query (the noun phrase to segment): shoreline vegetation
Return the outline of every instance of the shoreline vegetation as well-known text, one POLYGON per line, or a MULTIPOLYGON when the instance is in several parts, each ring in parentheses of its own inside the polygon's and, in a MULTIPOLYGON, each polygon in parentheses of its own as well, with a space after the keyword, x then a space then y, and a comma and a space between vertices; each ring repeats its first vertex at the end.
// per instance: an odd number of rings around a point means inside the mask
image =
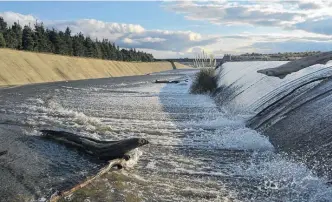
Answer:
POLYGON ((101 40, 91 38, 80 33, 72 35, 69 27, 67 27, 65 31, 61 31, 53 29, 49 29, 44 27, 43 23, 36 23, 32 29, 30 25, 24 25, 23 27, 18 23, 15 22, 12 26, 8 26, 8 25, 1 16, 0 19, 0 48, 6 48, 41 53, 48 53, 60 55, 82 57, 107 60, 120 61, 151 62, 155 60, 152 54, 147 53, 133 49, 120 49, 116 44, 111 42, 106 39, 101 40))
POLYGON ((206 68, 201 68, 200 71, 196 73, 192 82, 192 84, 190 87, 190 93, 194 94, 198 94, 213 93, 213 91, 217 88, 218 80, 217 76, 215 74, 215 69, 210 67, 206 68))

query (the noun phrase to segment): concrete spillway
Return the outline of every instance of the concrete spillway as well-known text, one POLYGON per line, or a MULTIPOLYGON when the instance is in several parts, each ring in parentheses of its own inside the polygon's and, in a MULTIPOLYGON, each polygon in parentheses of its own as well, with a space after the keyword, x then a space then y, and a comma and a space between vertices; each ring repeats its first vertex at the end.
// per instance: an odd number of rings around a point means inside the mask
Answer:
POLYGON ((332 177, 332 158, 331 154, 332 148, 332 128, 330 123, 332 122, 332 63, 324 65, 318 64, 288 75, 283 79, 272 77, 257 73, 261 69, 272 68, 283 64, 286 62, 238 62, 236 63, 228 63, 218 70, 219 82, 219 87, 214 96, 219 106, 227 108, 234 114, 247 114, 247 126, 252 128, 266 135, 277 150, 290 154, 294 157, 305 163, 316 171, 322 176, 332 177))

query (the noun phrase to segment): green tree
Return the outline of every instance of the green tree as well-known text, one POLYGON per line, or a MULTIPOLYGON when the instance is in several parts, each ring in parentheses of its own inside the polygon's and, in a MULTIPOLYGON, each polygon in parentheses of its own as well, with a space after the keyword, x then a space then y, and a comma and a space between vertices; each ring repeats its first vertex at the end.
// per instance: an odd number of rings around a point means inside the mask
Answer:
POLYGON ((67 27, 64 34, 64 40, 66 47, 66 55, 68 55, 72 56, 73 54, 73 43, 71 35, 71 31, 69 27, 67 27))
POLYGON ((0 48, 6 47, 6 42, 4 37, 2 33, 0 33, 0 48))
POLYGON ((104 43, 105 45, 105 39, 104 39, 100 42, 101 56, 102 54, 101 58, 103 59, 107 59, 106 50, 104 43))
POLYGON ((50 46, 50 42, 48 38, 47 34, 44 27, 42 23, 41 24, 37 24, 35 25, 34 40, 34 50, 38 52, 52 52, 52 48, 50 46))
POLYGON ((0 33, 4 34, 7 30, 7 24, 1 16, 0 18, 0 33))
POLYGON ((87 57, 94 57, 96 55, 95 52, 95 48, 93 42, 90 37, 86 37, 84 41, 85 50, 84 54, 85 52, 84 56, 87 57))
POLYGON ((84 41, 84 37, 82 33, 80 33, 76 35, 73 38, 73 55, 76 56, 84 56, 85 52, 84 41))
POLYGON ((58 54, 67 55, 68 50, 68 46, 65 41, 66 40, 65 33, 63 31, 59 31, 58 34, 59 38, 57 39, 59 39, 58 44, 58 54))
POLYGON ((64 33, 62 32, 58 32, 53 28, 52 30, 48 31, 48 36, 50 43, 51 41, 52 48, 52 52, 56 54, 64 54, 65 52, 65 42, 63 41, 64 35, 64 33))
POLYGON ((118 45, 116 50, 118 50, 116 52, 117 56, 117 60, 121 61, 124 60, 124 57, 122 53, 119 48, 119 47, 118 45))
POLYGON ((15 49, 17 48, 16 43, 17 45, 17 39, 15 34, 11 28, 7 29, 7 30, 4 36, 6 43, 7 47, 10 48, 15 49))
POLYGON ((111 54, 112 56, 111 50, 108 44, 109 44, 108 40, 107 39, 103 39, 102 44, 102 49, 103 59, 104 59, 110 60, 111 58, 111 54))
POLYGON ((12 28, 11 28, 13 32, 13 38, 16 38, 13 41, 14 44, 11 45, 16 49, 22 49, 22 39, 23 35, 22 28, 19 24, 15 22, 12 26, 12 28))
POLYGON ((101 59, 102 58, 102 54, 101 43, 96 39, 94 43, 94 47, 95 51, 94 49, 95 55, 95 57, 101 59))
POLYGON ((33 51, 34 49, 34 39, 32 29, 28 26, 24 26, 22 38, 22 49, 24 50, 33 51))
POLYGON ((116 52, 117 52, 116 48, 114 44, 114 43, 109 42, 108 44, 110 52, 110 60, 117 60, 118 59, 117 56, 116 52))

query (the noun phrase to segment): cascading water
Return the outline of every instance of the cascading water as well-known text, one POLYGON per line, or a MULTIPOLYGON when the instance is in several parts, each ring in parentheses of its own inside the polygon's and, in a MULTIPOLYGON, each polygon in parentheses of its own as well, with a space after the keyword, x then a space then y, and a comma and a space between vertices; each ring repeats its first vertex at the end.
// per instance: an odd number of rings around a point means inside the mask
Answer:
MULTIPOLYGON (((269 142, 269 138, 246 126, 247 115, 246 105, 254 106, 254 99, 240 105, 237 111, 231 109, 241 100, 241 95, 229 94, 222 109, 208 95, 189 95, 190 79, 197 70, 178 70, 145 76, 130 77, 25 86, 14 89, 1 90, 0 137, 0 148, 8 149, 8 154, 0 157, 0 186, 0 201, 9 201, 14 198, 23 201, 44 200, 63 186, 67 187, 94 173, 101 165, 75 152, 57 144, 40 140, 38 130, 46 128, 67 130, 94 138, 115 140, 132 137, 143 137, 149 140, 150 144, 136 151, 134 160, 131 164, 132 168, 108 173, 87 186, 64 199, 68 201, 251 201, 332 201, 332 189, 326 185, 328 179, 318 176, 305 165, 290 156, 276 153, 273 145, 269 142), (153 84, 155 79, 181 79, 179 84, 153 84)), ((240 89, 240 77, 229 80, 229 90, 240 89)), ((273 86, 279 86, 278 79, 273 86)), ((241 89, 245 93, 248 86, 241 89)))
POLYGON ((216 100, 219 105, 227 108, 235 114, 242 113, 246 113, 250 114, 246 125, 266 135, 277 150, 291 154, 296 158, 303 162, 316 171, 322 176, 332 177, 331 155, 332 143, 332 127, 330 127, 331 117, 332 98, 331 94, 332 88, 331 82, 332 70, 331 62, 325 65, 316 65, 309 67, 288 75, 283 79, 272 77, 257 73, 258 69, 272 68, 280 65, 286 62, 239 62, 235 63, 226 63, 223 67, 218 70, 219 80, 219 88, 214 95, 216 100))

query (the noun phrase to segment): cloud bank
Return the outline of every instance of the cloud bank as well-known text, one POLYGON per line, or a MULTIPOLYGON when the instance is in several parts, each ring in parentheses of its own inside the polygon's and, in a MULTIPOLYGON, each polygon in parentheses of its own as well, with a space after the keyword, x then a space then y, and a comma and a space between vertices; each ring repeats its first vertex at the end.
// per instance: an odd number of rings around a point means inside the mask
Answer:
MULTIPOLYGON (((332 3, 327 0, 315 0, 311 1, 307 0, 294 0, 292 1, 276 0, 270 1, 216 1, 194 2, 190 1, 172 2, 164 4, 165 8, 171 11, 182 14, 189 20, 195 20, 209 22, 213 24, 226 25, 236 25, 243 24, 255 26, 261 26, 300 29, 308 31, 311 24, 317 28, 315 29, 309 30, 314 32, 320 28, 324 28, 324 23, 316 23, 323 18, 325 23, 332 18, 332 3), (307 26, 303 26, 304 23, 307 26)), ((331 33, 331 28, 329 28, 329 33, 331 33)))
POLYGON ((2 12, 0 14, 10 25, 17 21, 22 25, 33 25, 34 23, 42 21, 46 27, 60 30, 64 30, 67 26, 71 28, 73 34, 81 32, 85 35, 95 38, 100 39, 106 38, 123 48, 134 48, 146 51, 152 53, 157 58, 186 57, 191 57, 195 55, 197 51, 203 49, 219 57, 226 53, 264 52, 305 51, 318 50, 323 51, 332 50, 332 3, 323 0, 309 1, 276 1, 236 2, 232 1, 174 2, 163 3, 163 7, 167 10, 181 14, 188 20, 209 22, 211 26, 225 26, 230 28, 241 25, 259 27, 266 27, 266 29, 274 27, 281 31, 274 33, 244 32, 236 34, 224 35, 222 33, 204 34, 199 33, 188 30, 180 30, 176 31, 152 29, 147 29, 138 24, 128 24, 113 22, 107 22, 94 19, 82 19, 72 20, 52 21, 45 19, 39 19, 31 15, 25 15, 13 12, 2 12))

